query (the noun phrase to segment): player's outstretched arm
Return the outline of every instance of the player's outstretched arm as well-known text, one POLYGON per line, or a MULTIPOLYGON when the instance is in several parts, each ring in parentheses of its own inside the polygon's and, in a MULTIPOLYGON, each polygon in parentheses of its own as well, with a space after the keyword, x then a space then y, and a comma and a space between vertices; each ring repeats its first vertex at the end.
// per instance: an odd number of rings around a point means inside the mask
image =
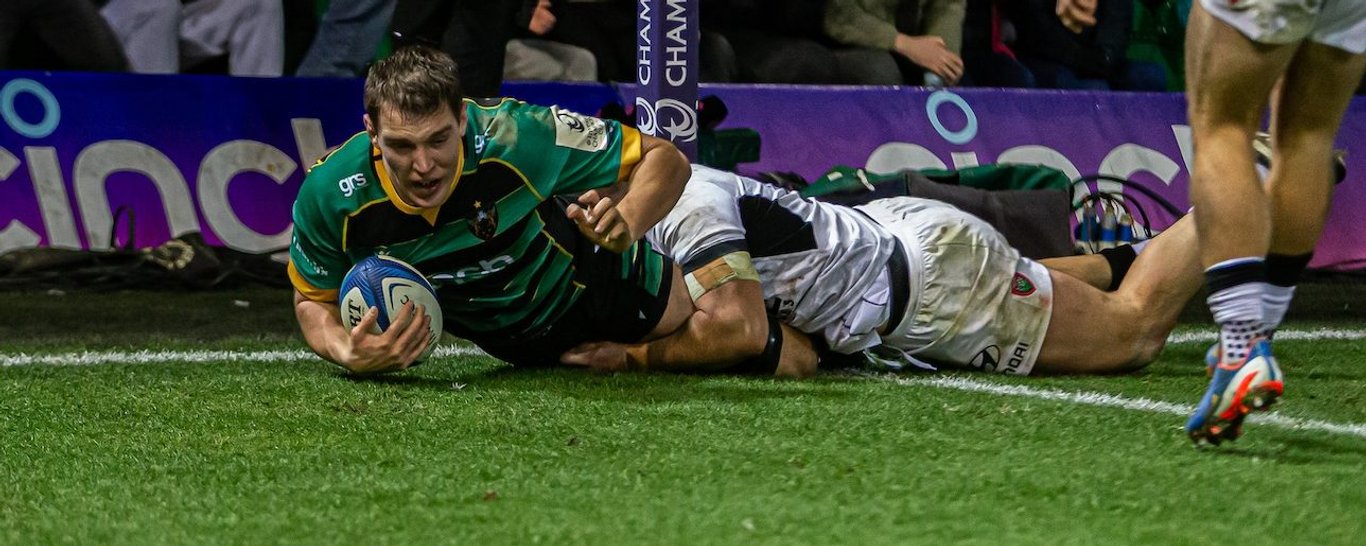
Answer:
POLYGON ((608 188, 591 190, 578 197, 578 204, 569 206, 566 213, 577 224, 584 235, 598 245, 618 253, 622 252, 640 238, 672 209, 682 192, 692 171, 687 159, 670 141, 642 134, 642 157, 625 179, 608 188))
POLYGON ((696 302, 697 309, 680 328, 671 334, 640 344, 623 344, 608 342, 585 343, 565 353, 561 358, 562 363, 608 372, 627 371, 714 372, 735 370, 758 371, 782 377, 806 377, 815 373, 818 358, 808 337, 791 327, 770 322, 763 305, 761 285, 755 280, 733 280, 703 294, 696 302))
POLYGON ((294 303, 296 316, 307 343, 316 354, 356 374, 380 373, 404 370, 426 350, 429 318, 420 305, 407 303, 386 332, 376 334, 372 332, 378 317, 378 309, 372 307, 355 328, 348 330, 342 325, 339 308, 335 303, 310 300, 297 290, 294 290, 294 303))

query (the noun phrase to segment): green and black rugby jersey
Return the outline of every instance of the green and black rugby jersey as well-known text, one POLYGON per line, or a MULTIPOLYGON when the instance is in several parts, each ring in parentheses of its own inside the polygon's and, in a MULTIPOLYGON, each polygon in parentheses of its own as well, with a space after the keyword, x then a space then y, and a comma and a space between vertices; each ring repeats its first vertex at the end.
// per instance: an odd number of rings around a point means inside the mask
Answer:
MULTIPOLYGON (((519 336, 553 322, 574 303, 586 286, 576 276, 574 256, 581 245, 592 246, 566 217, 556 195, 574 196, 587 190, 609 186, 624 178, 641 157, 640 133, 614 122, 503 98, 497 102, 465 100, 467 124, 453 192, 439 208, 417 210, 398 199, 379 152, 363 131, 321 160, 308 172, 293 209, 294 224, 289 273, 292 283, 305 297, 319 301, 336 301, 343 277, 353 263, 378 252, 417 266, 438 289, 447 328, 455 332, 519 336)), ((625 253, 633 256, 645 242, 638 242, 625 253)))

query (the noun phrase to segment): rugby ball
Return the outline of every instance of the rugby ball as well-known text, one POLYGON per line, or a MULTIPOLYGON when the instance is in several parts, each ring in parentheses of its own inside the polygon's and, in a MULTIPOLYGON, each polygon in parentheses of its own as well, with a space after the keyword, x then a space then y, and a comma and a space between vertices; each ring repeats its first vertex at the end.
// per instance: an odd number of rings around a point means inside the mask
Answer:
POLYGON ((370 307, 377 307, 379 312, 373 333, 382 333, 397 319, 405 304, 410 301, 424 306, 426 314, 431 317, 428 335, 428 346, 418 360, 425 359, 430 356, 442 331, 443 317, 434 289, 421 273, 409 264, 395 258, 377 255, 368 257, 355 264, 346 274, 341 285, 339 305, 343 325, 349 330, 359 324, 370 307))

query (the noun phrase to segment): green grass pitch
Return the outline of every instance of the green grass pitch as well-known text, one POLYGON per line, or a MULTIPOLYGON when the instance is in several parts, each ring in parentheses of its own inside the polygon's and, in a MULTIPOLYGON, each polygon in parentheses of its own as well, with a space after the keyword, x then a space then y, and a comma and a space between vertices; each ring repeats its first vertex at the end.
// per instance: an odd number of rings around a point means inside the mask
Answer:
POLYGON ((1196 544, 1226 542, 1285 544, 1360 544, 1366 534, 1366 325, 1360 315, 1360 285, 1324 285, 1304 291, 1276 348, 1288 377, 1286 398, 1268 418, 1249 422, 1245 438, 1216 449, 1194 449, 1179 428, 1207 384, 1200 359, 1210 337, 1198 309, 1192 310, 1159 362, 1137 374, 1114 377, 1009 378, 982 374, 826 375, 804 382, 725 376, 593 375, 573 370, 517 370, 448 342, 440 356, 405 374, 356 380, 308 354, 297 334, 285 292, 264 289, 200 294, 0 293, 0 544, 945 544, 1196 544))

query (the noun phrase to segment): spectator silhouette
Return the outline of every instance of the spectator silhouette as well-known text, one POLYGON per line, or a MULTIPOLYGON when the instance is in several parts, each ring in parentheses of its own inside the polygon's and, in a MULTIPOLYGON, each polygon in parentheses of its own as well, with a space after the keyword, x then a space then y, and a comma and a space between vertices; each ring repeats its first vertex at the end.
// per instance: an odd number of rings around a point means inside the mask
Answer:
POLYGON ((509 41, 506 49, 504 78, 512 80, 569 81, 592 81, 597 79, 598 70, 595 55, 587 49, 551 39, 547 36, 559 25, 550 0, 538 0, 529 19, 527 29, 519 29, 520 36, 509 41))
POLYGON ((354 77, 362 75, 386 36, 393 16, 396 0, 331 0, 320 20, 312 43, 295 73, 300 76, 325 77, 354 77))
POLYGON ((95 5, 88 0, 4 0, 0 5, 0 69, 12 69, 16 68, 93 71, 126 71, 130 66, 119 42, 112 29, 100 15, 95 5))
POLYGON ((966 0, 829 0, 824 17, 824 29, 831 39, 843 47, 835 51, 843 75, 849 83, 891 85, 937 81, 953 85, 963 76, 964 65, 960 55, 966 0))
POLYGON ((228 56, 228 74, 243 76, 281 76, 284 64, 284 16, 281 0, 109 0, 100 11, 122 43, 134 72, 146 73, 175 73, 184 71, 216 57, 228 56))

